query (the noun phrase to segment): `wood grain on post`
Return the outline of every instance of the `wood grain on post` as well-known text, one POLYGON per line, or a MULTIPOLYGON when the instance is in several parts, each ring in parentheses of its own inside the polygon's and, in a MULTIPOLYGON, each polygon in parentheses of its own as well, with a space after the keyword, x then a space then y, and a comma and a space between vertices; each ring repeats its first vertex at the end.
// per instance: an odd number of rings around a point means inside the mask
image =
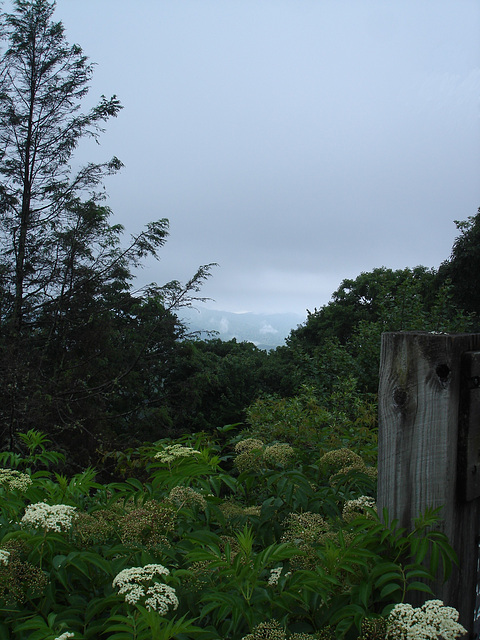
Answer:
MULTIPOLYGON (((382 340, 379 393, 379 425, 378 500, 379 512, 387 506, 390 519, 398 518, 402 527, 413 528, 413 520, 429 507, 441 507, 439 527, 447 536, 458 557, 459 563, 446 583, 436 582, 432 587, 436 597, 459 611, 461 624, 473 634, 473 624, 477 579, 478 540, 480 532, 480 498, 475 496, 475 485, 467 498, 465 484, 469 482, 469 473, 474 473, 472 459, 480 456, 480 447, 467 455, 466 448, 472 449, 472 441, 465 434, 465 421, 470 418, 465 412, 465 403, 468 399, 468 372, 465 367, 463 354, 480 350, 480 334, 438 334, 422 332, 383 333, 382 340)), ((430 597, 421 595, 411 604, 419 604, 430 597)))

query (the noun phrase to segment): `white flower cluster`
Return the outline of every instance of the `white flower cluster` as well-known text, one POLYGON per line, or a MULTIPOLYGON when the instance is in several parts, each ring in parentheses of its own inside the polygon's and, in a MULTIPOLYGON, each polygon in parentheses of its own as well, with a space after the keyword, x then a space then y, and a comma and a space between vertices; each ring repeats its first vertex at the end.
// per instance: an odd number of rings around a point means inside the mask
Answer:
POLYGON ((441 600, 430 600, 417 609, 408 604, 397 604, 390 614, 387 620, 387 640, 436 640, 440 637, 444 640, 454 640, 463 636, 467 633, 466 629, 458 623, 459 612, 452 607, 445 606, 441 600))
POLYGON ((5 550, 0 549, 0 564, 7 565, 8 565, 9 560, 10 552, 5 550))
MULTIPOLYGON (((284 628, 277 620, 273 619, 271 621, 260 623, 252 629, 252 632, 243 637, 242 640, 286 640, 286 633, 284 628)), ((296 634, 292 634, 292 637, 296 634)))
POLYGON ((10 469, 0 468, 0 486, 4 487, 8 490, 19 490, 23 492, 27 490, 32 483, 32 481, 29 475, 18 471, 10 469))
POLYGON ((374 498, 367 496, 360 496, 359 498, 346 501, 343 508, 342 512, 342 516, 345 521, 349 521, 360 515, 366 516, 370 515, 366 509, 376 510, 376 503, 374 498))
POLYGON ((54 639, 57 640, 67 640, 70 638, 74 638, 74 633, 70 632, 64 632, 59 636, 54 639))
POLYGON ((49 531, 60 532, 69 530, 72 524, 72 520, 77 507, 62 504, 56 505, 49 505, 43 502, 29 505, 25 508, 25 513, 21 520, 22 524, 28 525, 37 528, 41 528, 49 531))
POLYGON ((126 603, 135 604, 144 597, 144 604, 147 609, 156 611, 163 615, 167 613, 170 607, 174 610, 177 609, 179 602, 174 588, 164 584, 152 581, 155 576, 165 575, 169 575, 170 571, 160 564, 149 564, 143 567, 134 567, 121 571, 114 579, 112 585, 119 589, 119 594, 124 595, 126 603))
POLYGON ((156 459, 163 463, 168 463, 180 458, 195 456, 201 452, 191 447, 183 446, 179 444, 175 444, 173 445, 167 445, 164 450, 156 453, 154 457, 156 459))
MULTIPOLYGON (((281 575, 282 571, 282 567, 281 566, 270 570, 270 575, 268 580, 268 584, 271 586, 276 586, 281 575)), ((291 573, 291 572, 288 572, 283 575, 286 577, 292 574, 291 573)))
POLYGON ((271 569, 270 574, 268 581, 269 585, 273 586, 277 585, 282 571, 282 567, 276 567, 278 568, 271 569))

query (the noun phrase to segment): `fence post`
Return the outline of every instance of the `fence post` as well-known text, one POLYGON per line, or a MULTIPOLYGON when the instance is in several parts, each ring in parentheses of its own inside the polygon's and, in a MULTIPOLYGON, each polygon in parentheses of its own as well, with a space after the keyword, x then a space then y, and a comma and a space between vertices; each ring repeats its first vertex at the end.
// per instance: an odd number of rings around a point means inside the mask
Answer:
MULTIPOLYGON (((480 519, 480 484, 475 484, 476 465, 471 462, 477 460, 480 479, 480 414, 476 415, 480 406, 480 395, 475 395, 464 356, 480 350, 480 334, 439 334, 424 332, 401 332, 382 334, 379 394, 379 415, 378 500, 379 512, 387 506, 390 519, 398 518, 402 527, 412 528, 414 519, 428 507, 443 507, 439 527, 448 537, 458 556, 459 564, 445 584, 438 582, 432 585, 436 598, 460 611, 460 622, 469 632, 471 638, 479 638, 478 603, 476 599, 480 519), (472 398, 477 404, 471 416, 465 408, 472 398), (479 428, 477 433, 471 426, 472 419, 479 428)), ((410 603, 419 605, 430 596, 421 594, 410 603)))

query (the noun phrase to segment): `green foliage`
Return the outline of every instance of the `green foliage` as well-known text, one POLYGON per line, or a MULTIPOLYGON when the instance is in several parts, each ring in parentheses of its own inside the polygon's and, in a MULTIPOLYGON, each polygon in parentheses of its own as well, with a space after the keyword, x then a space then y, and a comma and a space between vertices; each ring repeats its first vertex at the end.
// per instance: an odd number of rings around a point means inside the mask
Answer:
POLYGON ((254 401, 258 394, 269 386, 265 370, 268 360, 268 354, 251 343, 238 343, 235 339, 225 342, 218 339, 201 340, 185 339, 179 347, 176 370, 171 379, 171 383, 176 387, 176 396, 173 400, 172 411, 177 422, 182 425, 187 433, 202 430, 211 430, 213 426, 229 424, 240 421, 243 417, 244 408, 254 401))
POLYGON ((440 280, 435 270, 419 266, 412 269, 393 270, 382 267, 360 275, 354 280, 344 280, 328 304, 308 315, 306 323, 291 333, 287 341, 293 358, 305 371, 304 382, 313 384, 321 393, 332 393, 332 384, 339 380, 339 387, 349 380, 354 380, 358 394, 366 392, 375 393, 378 387, 378 374, 380 355, 381 333, 388 331, 414 330, 419 331, 467 331, 472 329, 472 318, 455 301, 455 289, 448 280, 440 280))
POLYGON ((303 387, 300 393, 291 398, 261 397, 247 409, 248 434, 269 441, 276 440, 289 443, 303 452, 304 456, 310 458, 314 455, 319 455, 328 450, 352 445, 353 449, 362 449, 370 460, 376 460, 376 406, 372 398, 358 393, 355 388, 355 383, 344 382, 343 388, 338 387, 326 398, 319 398, 317 389, 310 387, 303 387))
POLYGON ((18 434, 19 445, 26 451, 24 457, 19 453, 14 453, 10 451, 5 451, 0 454, 0 465, 28 471, 29 473, 43 468, 47 468, 53 464, 57 464, 65 460, 65 455, 55 451, 47 450, 47 445, 51 444, 51 441, 45 434, 38 430, 31 429, 27 432, 18 434))
POLYGON ((455 239, 450 257, 441 264, 438 273, 438 280, 443 283, 450 283, 454 302, 462 309, 469 313, 475 314, 475 330, 479 330, 480 304, 480 297, 478 285, 478 275, 480 267, 480 207, 475 216, 470 216, 464 221, 455 221, 457 228, 460 232, 459 236, 455 239))
MULTIPOLYGON (((163 439, 136 451, 144 478, 127 477, 124 481, 105 485, 97 481, 91 468, 69 478, 59 473, 33 472, 31 484, 0 483, 0 620, 9 631, 8 640, 52 640, 67 631, 84 640, 102 637, 133 640, 231 637, 236 640, 258 632, 267 621, 295 640, 295 633, 314 634, 318 637, 354 638, 361 637, 364 620, 385 619, 392 607, 414 591, 427 591, 434 576, 447 576, 456 557, 443 534, 436 527, 438 511, 430 511, 418 518, 412 531, 404 531, 384 513, 379 519, 374 508, 375 484, 361 456, 347 449, 332 450, 312 463, 293 458, 274 442, 234 438, 223 446, 208 434, 197 434, 174 441, 163 439), (143 591, 128 601, 113 580, 123 571, 160 565, 165 575, 142 584, 143 591), (267 452, 273 448, 283 462, 238 472, 231 459, 246 451, 267 452), (173 589, 179 605, 166 611, 148 604, 147 595, 162 591, 162 583, 173 589), (29 506, 40 502, 53 506, 36 507, 34 520, 29 506), (55 521, 46 513, 64 513, 55 521)), ((41 433, 27 437, 34 450, 38 443, 47 446, 41 433)))

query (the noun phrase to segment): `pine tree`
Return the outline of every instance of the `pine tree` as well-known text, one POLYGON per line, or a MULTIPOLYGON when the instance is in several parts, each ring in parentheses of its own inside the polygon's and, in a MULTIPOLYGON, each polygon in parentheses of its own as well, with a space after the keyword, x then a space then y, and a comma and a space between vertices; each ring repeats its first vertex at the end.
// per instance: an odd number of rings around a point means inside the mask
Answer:
POLYGON ((103 178, 121 169, 121 162, 115 157, 105 163, 90 163, 74 173, 70 165, 79 142, 87 136, 98 140, 104 123, 122 109, 117 97, 104 98, 85 114, 81 110, 82 99, 86 96, 93 68, 79 46, 67 44, 62 23, 53 19, 55 3, 44 0, 16 0, 13 13, 2 14, 4 50, 0 60, 0 443, 14 448, 16 432, 39 427, 67 448, 93 450, 107 433, 113 440, 117 431, 128 431, 130 424, 151 423, 162 402, 177 343, 184 330, 172 310, 191 302, 209 273, 210 265, 202 266, 185 286, 176 281, 163 286, 153 285, 132 293, 132 270, 147 256, 155 256, 168 237, 168 219, 152 222, 125 247, 122 243, 122 225, 110 225, 111 210, 104 204, 103 178))
POLYGON ((98 105, 85 114, 80 112, 81 101, 87 92, 93 68, 78 45, 68 46, 62 24, 53 20, 54 4, 44 0, 16 0, 13 14, 3 14, 5 50, 0 61, 0 129, 1 227, 4 252, 2 266, 4 297, 3 318, 15 332, 21 331, 23 324, 33 318, 41 305, 58 292, 62 248, 58 242, 59 235, 75 228, 78 218, 78 199, 86 194, 92 202, 98 202, 102 195, 98 188, 105 176, 118 170, 122 163, 116 158, 102 164, 88 164, 73 176, 69 164, 72 155, 80 140, 87 136, 97 138, 102 131, 101 124, 118 113, 121 107, 117 98, 106 99, 103 95, 98 105))

